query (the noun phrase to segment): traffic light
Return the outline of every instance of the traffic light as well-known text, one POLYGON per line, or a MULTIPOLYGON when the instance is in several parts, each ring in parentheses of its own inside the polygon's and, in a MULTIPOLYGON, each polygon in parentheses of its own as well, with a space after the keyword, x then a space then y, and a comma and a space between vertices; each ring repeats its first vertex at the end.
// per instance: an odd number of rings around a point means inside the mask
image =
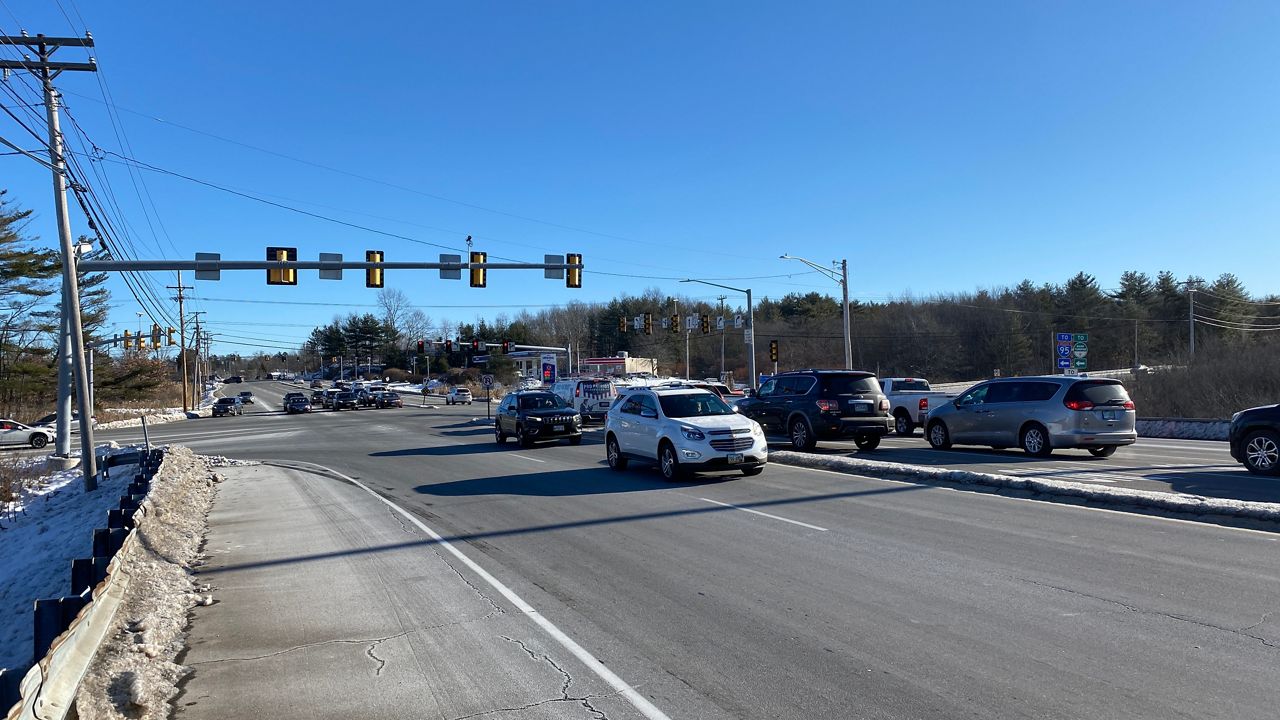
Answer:
MULTIPOLYGON (((382 288, 384 284, 383 268, 366 268, 366 287, 371 288, 382 288)), ((383 262, 384 255, 383 251, 377 250, 368 250, 365 254, 366 262, 383 262)))
POLYGON ((453 351, 453 343, 452 339, 448 339, 444 341, 445 353, 450 355, 453 351))
POLYGON ((701 332, 704 334, 710 334, 711 323, 710 314, 701 314, 701 332))
POLYGON ((653 317, 652 313, 645 312, 643 316, 643 323, 644 333, 647 335, 653 335, 653 317))
POLYGON ((146 338, 140 333, 135 339, 135 348, 138 350, 144 350, 147 346, 146 342, 146 338))
POLYGON ((618 331, 622 334, 626 334, 627 330, 627 318, 619 316, 618 321, 618 331))
POLYGON ((153 323, 151 330, 151 346, 155 348, 159 348, 161 344, 161 327, 157 324, 153 323))
MULTIPOLYGON (((582 269, 569 268, 566 272, 566 288, 582 288, 582 269)), ((575 253, 568 253, 566 256, 566 264, 582 264, 582 255, 575 253)))
MULTIPOLYGON (((297 271, 293 268, 267 269, 267 285, 297 285, 297 271)), ((297 261, 297 248, 269 247, 266 250, 266 260, 271 261, 297 261)))
POLYGON ((779 361, 779 344, 777 340, 771 340, 769 344, 769 357, 770 361, 775 363, 779 361))
POLYGON ((425 341, 421 339, 417 341, 417 353, 421 355, 425 353, 425 341))
POLYGON ((473 353, 478 353, 481 349, 481 340, 473 338, 471 341, 471 349, 473 353))
POLYGON ((670 318, 670 329, 672 333, 680 333, 680 316, 677 314, 673 314, 670 318))
POLYGON ((172 327, 167 327, 167 342, 168 346, 173 346, 178 345, 174 337, 176 329, 172 327))
POLYGON ((126 329, 123 335, 123 343, 126 350, 132 346, 133 342, 133 337, 131 332, 126 329))
POLYGON ((502 343, 502 353, 507 354, 511 353, 513 349, 514 345, 513 341, 509 340, 503 340, 502 343))
MULTIPOLYGON (((486 287, 486 268, 470 268, 470 286, 474 288, 482 288, 486 287)), ((470 253, 470 264, 485 263, 487 260, 487 253, 474 251, 470 253)))

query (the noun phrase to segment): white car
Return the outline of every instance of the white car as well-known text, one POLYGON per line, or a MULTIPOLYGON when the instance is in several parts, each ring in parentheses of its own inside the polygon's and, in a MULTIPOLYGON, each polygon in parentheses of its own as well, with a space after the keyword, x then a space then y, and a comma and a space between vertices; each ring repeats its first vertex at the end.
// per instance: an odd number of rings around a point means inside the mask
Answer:
POLYGON ((657 387, 637 387, 624 390, 608 412, 605 423, 607 460, 612 470, 625 470, 630 460, 656 463, 666 479, 678 479, 698 471, 740 470, 746 476, 761 474, 768 459, 768 447, 762 428, 757 422, 738 413, 713 393, 688 386, 670 385, 657 387))
POLYGON ((450 390, 446 397, 446 405, 459 404, 472 404, 473 400, 470 390, 464 387, 454 386, 450 390))
POLYGON ((31 427, 15 421, 6 419, 0 419, 0 445, 28 445, 33 448, 41 449, 54 440, 54 433, 50 429, 35 427, 31 427))

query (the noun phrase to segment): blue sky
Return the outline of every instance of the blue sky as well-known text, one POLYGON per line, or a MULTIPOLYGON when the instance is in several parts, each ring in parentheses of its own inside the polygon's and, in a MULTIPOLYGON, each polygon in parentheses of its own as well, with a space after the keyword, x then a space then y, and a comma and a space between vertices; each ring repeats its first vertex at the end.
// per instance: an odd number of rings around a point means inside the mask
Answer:
MULTIPOLYGON (((1280 5, 1267 2, 791 2, 173 3, 1 0, 0 31, 77 35, 86 25, 125 134, 117 138, 97 77, 68 73, 58 80, 72 115, 95 145, 163 168, 316 213, 454 248, 469 234, 492 256, 539 260, 544 252, 582 251, 590 271, 577 292, 533 273, 493 273, 483 291, 421 273, 387 275, 434 319, 454 322, 572 300, 595 301, 652 287, 711 299, 717 292, 658 278, 736 278, 762 296, 838 288, 799 264, 776 259, 784 251, 820 262, 849 257, 852 296, 867 300, 1064 279, 1083 269, 1110 287, 1124 269, 1208 276, 1233 271, 1256 294, 1280 292, 1274 269, 1280 262, 1280 74, 1280 5)), ((307 218, 163 174, 129 170, 106 155, 98 195, 115 197, 137 256, 191 258, 197 250, 258 259, 267 245, 298 246, 302 257, 382 249, 389 260, 434 259, 440 249, 307 218)), ((197 284, 194 304, 227 340, 221 351, 253 352, 253 345, 296 345, 311 326, 376 303, 356 272, 335 283, 303 271, 298 288, 267 287, 258 271, 197 284)), ((0 156, 0 186, 37 215, 32 231, 55 239, 48 173, 27 158, 0 156)), ((135 326, 137 305, 117 282, 113 320, 123 329, 135 326)), ((22 129, 0 114, 0 137, 22 141, 22 129)), ((11 78, 15 91, 33 97, 29 87, 11 78)))

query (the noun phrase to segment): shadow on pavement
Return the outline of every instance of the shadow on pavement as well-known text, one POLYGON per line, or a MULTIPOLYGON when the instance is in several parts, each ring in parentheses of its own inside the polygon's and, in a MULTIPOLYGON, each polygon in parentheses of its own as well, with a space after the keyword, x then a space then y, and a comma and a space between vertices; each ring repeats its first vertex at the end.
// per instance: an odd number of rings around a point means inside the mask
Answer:
POLYGON ((629 472, 623 473, 608 471, 600 466, 573 470, 478 478, 420 485, 414 488, 417 493, 448 497, 460 497, 480 495, 507 495, 553 497, 602 494, 697 487, 717 484, 741 478, 738 474, 719 476, 713 475, 699 476, 692 480, 675 483, 666 480, 656 473, 629 472))
POLYGON ((474 426, 470 430, 453 430, 440 432, 439 435, 443 436, 454 437, 483 436, 491 436, 495 433, 492 427, 479 427, 474 426))
POLYGON ((1280 503, 1280 478, 1270 478, 1254 475, 1242 468, 1237 471, 1214 470, 1212 477, 1205 477, 1202 471, 1167 471, 1147 476, 1152 480, 1168 482, 1173 491, 1209 497, 1246 501, 1280 503))
MULTIPOLYGON (((461 534, 384 545, 223 566, 206 566, 206 572, 227 572, 324 560, 348 556, 355 557, 410 548, 431 546, 444 542, 454 543, 509 536, 669 518, 690 517, 738 512, 743 508, 752 509, 817 503, 834 500, 898 493, 926 489, 924 485, 899 486, 747 503, 740 503, 735 507, 709 505, 646 513, 595 518, 544 525, 461 534)), ((688 488, 688 483, 664 483, 652 484, 675 489, 688 488)), ((570 474, 588 471, 562 471, 570 474)), ((516 476, 527 479, 535 476, 516 476)))
MULTIPOLYGON (((384 451, 369 453, 369 457, 451 456, 493 453, 499 453, 511 449, 506 446, 501 446, 494 443, 468 443, 454 445, 411 448, 406 448, 398 450, 384 451)), ((485 430, 485 434, 491 434, 491 430, 485 430)))

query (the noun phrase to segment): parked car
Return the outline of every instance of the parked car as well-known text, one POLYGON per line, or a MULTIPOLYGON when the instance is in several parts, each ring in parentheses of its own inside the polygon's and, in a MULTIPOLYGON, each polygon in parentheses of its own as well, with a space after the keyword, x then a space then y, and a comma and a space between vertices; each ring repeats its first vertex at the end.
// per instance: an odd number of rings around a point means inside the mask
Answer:
POLYGON ((243 405, 239 397, 236 397, 228 397, 218 398, 212 408, 212 416, 215 417, 235 415, 243 415, 243 405))
POLYGON ((890 403, 890 413, 894 418, 895 434, 902 436, 909 436, 913 434, 916 427, 924 427, 931 405, 940 405, 956 397, 956 393, 949 393, 933 390, 927 380, 920 378, 884 378, 880 380, 881 390, 890 403))
POLYGON ((625 391, 611 409, 606 420, 606 458, 611 468, 624 471, 630 460, 656 463, 666 479, 678 479, 697 471, 737 470, 748 476, 761 474, 768 459, 767 440, 759 423, 738 413, 715 393, 693 387, 672 385, 666 386, 632 388, 625 391))
POLYGON ((391 391, 386 391, 377 395, 377 408, 384 408, 395 407, 404 408, 403 400, 399 394, 391 391))
POLYGON ((310 413, 312 409, 311 403, 303 396, 299 394, 294 397, 285 399, 284 408, 286 414, 305 413, 310 413))
POLYGON ((336 393, 331 401, 331 409, 335 411, 339 411, 343 409, 358 409, 359 405, 355 393, 345 391, 336 393))
POLYGON ((495 436, 498 444, 504 444, 509 436, 516 438, 523 447, 531 447, 535 442, 566 439, 573 445, 580 445, 582 438, 581 427, 582 417, 559 396, 551 392, 542 390, 514 391, 503 398, 495 414, 495 436))
POLYGON ((1280 405, 1270 405, 1244 410, 1233 415, 1229 432, 1229 442, 1231 455, 1252 473, 1271 476, 1280 475, 1280 405))
MULTIPOLYGON (((45 416, 33 423, 33 426, 48 429, 56 432, 57 413, 53 413, 45 416)), ((71 417, 69 431, 74 434, 79 432, 80 428, 79 413, 73 412, 71 417)), ((96 426, 96 418, 93 418, 93 425, 96 426)))
POLYGON ((786 432, 795 450, 810 451, 819 439, 852 438, 859 449, 874 450, 892 427, 888 401, 881 392, 874 374, 861 371, 835 370, 804 370, 777 374, 766 381, 754 395, 736 402, 737 411, 761 424, 765 429, 786 432))
POLYGON ((606 415, 617 394, 614 384, 607 378, 589 377, 591 378, 567 378, 559 380, 551 386, 551 391, 558 395, 571 407, 577 410, 584 419, 604 421, 606 415))
POLYGON ((26 445, 36 449, 42 448, 54 440, 54 432, 46 428, 28 426, 13 420, 5 419, 0 419, 0 445, 26 445))
POLYGON ((926 436, 934 449, 948 449, 954 444, 987 445, 999 449, 1018 446, 1033 456, 1046 457, 1059 448, 1084 448, 1097 457, 1109 457, 1121 446, 1136 443, 1136 409, 1120 380, 1071 376, 1043 376, 1016 378, 998 378, 978 384, 951 401, 931 410, 926 427, 926 436))
POLYGON ((254 399, 252 391, 242 391, 238 393, 238 396, 241 400, 243 404, 254 404, 254 399))
POLYGON ((229 376, 224 382, 228 384, 233 383, 242 383, 243 381, 242 376, 236 375, 234 376, 229 376))
POLYGON ((453 386, 445 397, 447 405, 458 404, 472 404, 473 400, 470 390, 464 387, 458 386, 453 386))

